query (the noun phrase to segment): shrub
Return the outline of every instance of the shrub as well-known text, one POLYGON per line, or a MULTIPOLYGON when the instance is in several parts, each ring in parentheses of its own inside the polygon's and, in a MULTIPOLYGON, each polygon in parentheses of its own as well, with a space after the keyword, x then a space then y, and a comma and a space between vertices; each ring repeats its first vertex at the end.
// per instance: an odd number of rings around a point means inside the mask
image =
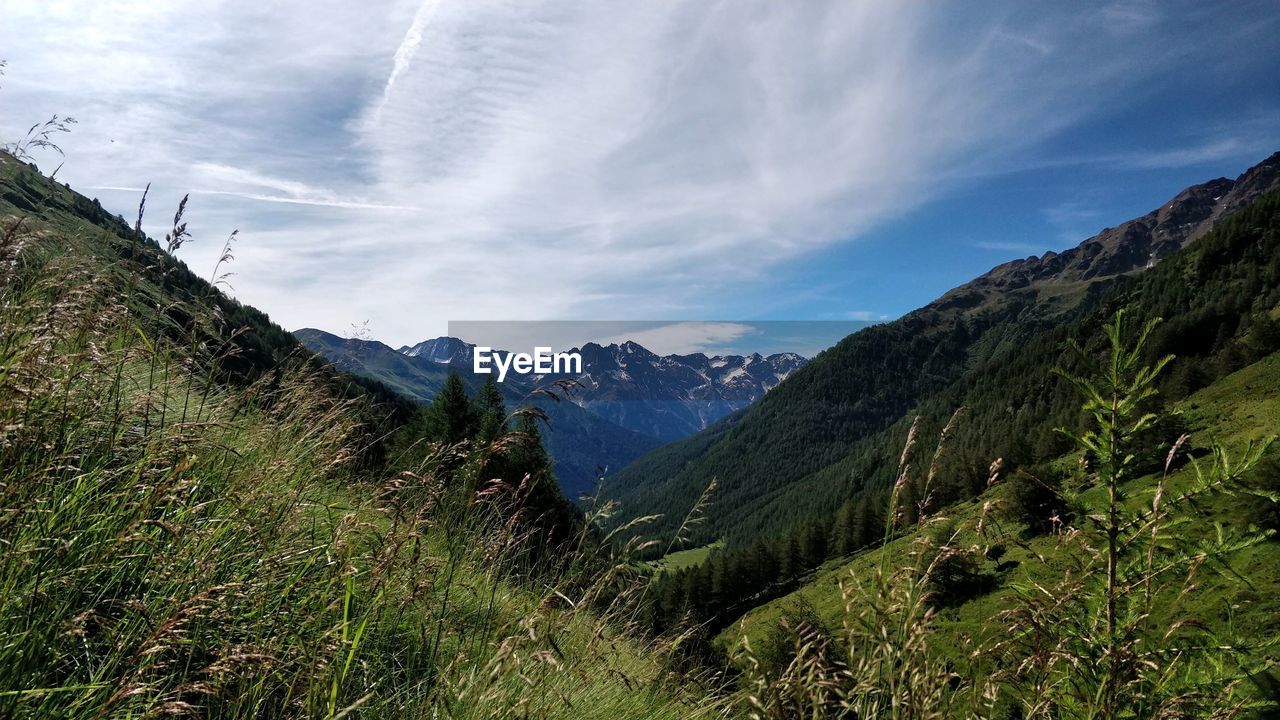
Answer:
POLYGON ((1055 471, 1045 466, 1038 466, 1027 470, 1015 471, 1007 482, 1005 511, 1010 519, 1024 525, 1028 536, 1035 536, 1059 530, 1070 521, 1070 509, 1063 493, 1062 479, 1055 471))

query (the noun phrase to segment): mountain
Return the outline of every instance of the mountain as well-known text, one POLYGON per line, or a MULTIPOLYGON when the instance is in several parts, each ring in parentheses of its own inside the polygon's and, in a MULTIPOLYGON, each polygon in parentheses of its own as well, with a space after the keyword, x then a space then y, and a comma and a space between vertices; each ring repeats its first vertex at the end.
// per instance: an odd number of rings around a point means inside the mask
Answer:
MULTIPOLYGON (((571 401, 615 424, 664 442, 681 439, 757 401, 807 361, 795 353, 710 356, 701 353, 659 356, 632 340, 618 344, 587 343, 571 351, 580 353, 583 361, 582 373, 569 375, 509 374, 508 378, 520 378, 526 385, 539 386, 558 379, 574 379, 580 383, 571 401)), ((452 364, 465 374, 470 374, 474 345, 452 337, 440 337, 399 349, 406 356, 439 364, 452 364)))
POLYGON ((421 342, 412 346, 403 346, 398 350, 404 355, 421 358, 435 363, 454 364, 462 366, 469 366, 472 362, 474 345, 452 337, 440 337, 421 342))
POLYGON ((317 329, 304 328, 291 333, 306 348, 323 357, 336 367, 359 376, 374 378, 405 396, 419 400, 431 398, 442 387, 451 369, 422 358, 399 353, 379 341, 344 338, 317 329))
MULTIPOLYGON (((571 499, 594 491, 599 470, 619 468, 660 444, 658 440, 622 427, 571 402, 556 402, 545 397, 529 395, 540 385, 528 379, 508 376, 507 381, 499 385, 509 408, 534 404, 546 411, 550 419, 544 440, 554 461, 557 478, 565 495, 571 499)), ((345 339, 317 329, 305 328, 292 333, 305 347, 329 360, 335 367, 356 375, 373 379, 420 403, 428 403, 442 387, 450 372, 457 370, 469 392, 473 394, 482 381, 468 366, 451 365, 431 360, 433 349, 450 347, 446 342, 435 343, 424 353, 412 355, 373 340, 345 339)))
POLYGON ((780 353, 764 357, 757 353, 747 356, 730 355, 709 357, 701 353, 660 356, 629 340, 621 345, 587 343, 580 349, 583 359, 582 390, 577 401, 585 407, 620 424, 665 441, 677 440, 707 427, 718 420, 755 402, 804 364, 805 359, 794 353, 780 353))
MULTIPOLYGON (((1001 456, 1033 460, 1061 449, 1051 424, 1071 412, 1071 393, 1049 378, 1047 365, 1059 360, 1066 327, 1077 337, 1091 337, 1105 308, 1133 300, 1134 279, 1237 215, 1280 186, 1280 152, 1233 180, 1222 178, 1189 188, 1149 214, 1102 232, 1070 250, 1006 263, 898 320, 861 330, 819 355, 751 407, 698 434, 645 455, 606 482, 606 495, 621 502, 626 517, 658 513, 667 518, 656 530, 669 532, 714 479, 718 490, 690 542, 701 545, 723 538, 741 544, 760 536, 776 536, 805 521, 829 516, 845 501, 891 482, 909 417, 926 408, 940 423, 956 407, 969 406, 974 417, 964 425, 964 443, 956 451, 971 477, 984 479, 986 463, 1001 456)), ((1198 307, 1183 277, 1162 277, 1162 285, 1143 291, 1168 301, 1151 309, 1171 319, 1160 333, 1158 347, 1181 354, 1203 352, 1203 334, 1211 351, 1230 341, 1260 313, 1233 290, 1228 303, 1198 307)), ((1258 282, 1245 265, 1241 282, 1258 282)), ((1195 370, 1182 370, 1183 379, 1194 384, 1195 370)))
MULTIPOLYGON (((926 307, 937 310, 966 309, 971 314, 1015 292, 1035 292, 1043 299, 1066 290, 1081 288, 1098 281, 1145 270, 1210 230, 1216 222, 1246 206, 1277 185, 1280 174, 1280 152, 1232 180, 1220 178, 1188 188, 1154 211, 1113 228, 1106 228, 1097 235, 1062 253, 1052 252, 1004 263, 985 274, 948 292, 926 307)), ((1067 306, 1073 297, 1066 293, 1067 306)))
MULTIPOLYGON (((1060 534, 1028 531, 1025 518, 1011 518, 1002 512, 1003 532, 1017 541, 997 563, 987 563, 990 583, 972 596, 956 598, 949 610, 935 617, 936 647, 950 649, 954 663, 963 663, 964 637, 1017 603, 1018 587, 1052 588, 1061 581, 1063 568, 1075 567, 1071 554, 1079 548, 1065 541, 1060 534)), ((1280 419, 1280 353, 1273 353, 1217 380, 1177 402, 1173 408, 1187 419, 1192 455, 1209 454, 1212 440, 1237 453, 1264 434, 1273 432, 1280 419)), ((717 644, 731 647, 744 632, 756 647, 764 645, 783 619, 814 618, 828 628, 839 628, 848 605, 840 586, 850 577, 871 578, 883 561, 879 547, 832 560, 808 575, 796 589, 747 612, 739 621, 726 622, 717 644)), ((1230 581, 1209 574, 1197 580, 1196 589, 1179 609, 1178 618, 1194 617, 1222 635, 1268 639, 1275 635, 1275 618, 1280 615, 1280 596, 1273 592, 1242 591, 1230 581)), ((977 500, 958 504, 943 511, 964 534, 957 546, 989 542, 974 532, 992 507, 1006 507, 1017 500, 1008 474, 1005 480, 986 490, 977 500)), ((1234 550, 1231 563, 1248 580, 1251 588, 1274 587, 1280 576, 1280 544, 1274 540, 1234 550)), ((1207 510, 1218 531, 1254 526, 1275 528, 1276 522, 1266 520, 1268 504, 1248 495, 1219 499, 1207 510)), ((883 549, 899 562, 930 542, 931 529, 920 527, 907 531, 883 549)), ((1162 476, 1159 472, 1131 480, 1124 494, 1149 505, 1162 476)), ((1174 470, 1174 481, 1186 488, 1195 469, 1189 465, 1174 470)), ((1098 506, 1103 488, 1098 488, 1081 500, 1098 506)), ((1179 533, 1190 535, 1195 521, 1180 526, 1179 533)), ((1070 456, 1060 464, 1076 465, 1070 456)))
MULTIPOLYGON (((930 681, 929 707, 944 707, 993 679, 978 701, 1030 698, 1046 685, 1069 688, 1098 657, 1147 657, 1154 668, 1124 692, 1133 717, 1153 717, 1146 687, 1184 716, 1210 716, 1183 698, 1272 713, 1279 562, 1276 455, 1241 458, 1280 422, 1280 195, 1273 161, 1232 184, 1240 204, 1181 224, 1158 217, 1053 270, 1056 255, 992 272, 960 293, 983 292, 979 304, 936 302, 904 319, 848 338, 776 386, 758 402, 655 454, 649 474, 686 478, 693 459, 751 449, 742 440, 789 434, 800 450, 724 482, 699 537, 729 540, 653 567, 611 554, 592 532, 552 556, 551 568, 519 562, 542 532, 520 532, 523 521, 548 516, 538 505, 498 523, 478 522, 473 510, 502 513, 500 486, 472 494, 468 475, 407 475, 377 453, 408 409, 388 387, 427 392, 449 367, 375 343, 302 330, 298 334, 369 378, 357 381, 306 351, 263 313, 228 298, 120 219, 0 152, 0 335, 4 336, 1 487, 8 498, 0 542, 19 561, 2 564, 8 603, 28 620, 0 646, 0 715, 22 717, 168 711, 249 717, 364 707, 395 716, 450 712, 470 716, 540 698, 570 717, 591 706, 612 717, 712 717, 739 700, 744 713, 802 691, 822 703, 856 682, 856 697, 930 681), (1149 340, 1150 356, 1178 355, 1160 385, 1158 417, 1186 424, 1191 464, 1139 461, 1120 483, 1081 470, 1081 449, 1060 442, 1052 427, 1080 427, 1080 399, 1048 369, 1076 362, 1061 349, 1078 340, 1087 359, 1106 357, 1099 327, 1123 307, 1132 325, 1164 317, 1149 340), (1070 492, 1065 532, 1040 529, 1008 512, 1018 478, 1051 478, 1087 481, 1070 492), (905 457, 901 525, 858 515, 855 524, 890 537, 844 550, 850 500, 882 497, 905 457), (703 703, 699 656, 735 644, 745 631, 743 685, 721 683, 703 703), (846 444, 806 447, 814 413, 873 428, 878 413, 891 419, 846 444), (661 567, 653 584, 635 584, 639 606, 616 602, 617 570, 641 571, 661 567), (1121 637, 1100 631, 1109 597, 1129 619, 1121 637), (808 453, 819 468, 784 486, 769 483, 808 453), (422 694, 423 677, 461 677, 458 693, 422 694), (681 642, 651 641, 618 628, 679 629, 681 642), (931 438, 957 407, 965 410, 937 453, 931 438), (1005 458, 1000 483, 987 487, 986 462, 1005 458), (1107 512, 1133 520, 1107 541, 1107 512), (723 497, 743 497, 757 497, 735 518, 723 497), (1107 557, 1122 559, 1118 583, 1105 581, 1107 557), (1148 241, 1181 226, 1165 251, 1148 241), (861 420, 843 414, 850 398, 860 399, 861 420), (623 608, 618 616, 594 617, 603 604, 623 608), (827 396, 852 382, 863 395, 827 396), (334 652, 351 669, 334 680, 334 652), (137 654, 153 656, 140 683, 137 654), (919 443, 902 453, 908 425, 919 443), (1229 444, 1230 463, 1209 441, 1229 444), (908 514, 927 505, 928 523, 908 514), (1216 690, 1240 685, 1239 699, 1216 690), (775 543, 761 537, 790 526, 775 543)), ((761 357, 717 374, 721 388, 768 380, 761 357)), ((654 362, 624 342, 614 372, 633 376, 654 362)), ((565 404, 555 427, 604 420, 577 405, 565 404)), ((528 380, 503 388, 514 399, 528 380)), ((1166 439, 1184 428, 1159 427, 1166 439)))
MULTIPOLYGON (((578 350, 584 361, 581 375, 518 374, 512 371, 501 386, 510 406, 535 402, 550 413, 553 431, 546 438, 563 489, 570 498, 593 491, 599 469, 614 471, 661 444, 686 437, 751 404, 805 363, 805 359, 793 353, 713 356, 701 354, 660 356, 633 342, 604 345, 588 343, 578 350), (565 403, 527 398, 532 391, 560 379, 573 379, 579 383, 565 403)), ((481 380, 472 371, 473 345, 453 337, 438 337, 396 350, 378 341, 340 338, 320 330, 305 328, 293 333, 308 349, 320 354, 342 370, 374 379, 419 402, 428 402, 442 386, 450 371, 458 371, 473 392, 481 380)))

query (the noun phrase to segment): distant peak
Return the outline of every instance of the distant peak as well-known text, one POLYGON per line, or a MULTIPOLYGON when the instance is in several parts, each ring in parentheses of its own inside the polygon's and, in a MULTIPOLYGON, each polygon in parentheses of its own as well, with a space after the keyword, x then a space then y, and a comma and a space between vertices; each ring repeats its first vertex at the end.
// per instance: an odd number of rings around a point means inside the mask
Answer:
POLYGON ((412 357, 419 357, 442 363, 462 361, 469 361, 470 354, 475 346, 458 338, 450 336, 441 336, 420 342, 412 346, 405 346, 400 349, 399 353, 412 357))

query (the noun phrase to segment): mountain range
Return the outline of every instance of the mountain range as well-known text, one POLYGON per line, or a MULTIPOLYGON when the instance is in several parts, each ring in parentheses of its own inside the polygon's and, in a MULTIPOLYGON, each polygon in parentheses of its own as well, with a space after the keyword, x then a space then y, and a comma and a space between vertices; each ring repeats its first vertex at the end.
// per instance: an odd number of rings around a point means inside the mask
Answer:
MULTIPOLYGON (((564 375, 510 373, 501 387, 509 405, 537 403, 552 417, 548 443, 565 494, 574 497, 593 488, 598 472, 616 470, 660 444, 684 438, 757 401, 803 365, 806 360, 795 353, 708 356, 702 353, 661 356, 632 341, 605 345, 589 342, 575 349, 583 358, 582 374, 564 375), (565 402, 558 403, 530 395, 536 389, 564 379, 576 381, 565 402)), ((471 391, 483 381, 472 369, 474 345, 452 337, 438 337, 396 350, 375 340, 344 339, 317 329, 305 328, 293 333, 303 344, 343 370, 380 381, 419 402, 429 402, 451 372, 457 372, 471 391)))

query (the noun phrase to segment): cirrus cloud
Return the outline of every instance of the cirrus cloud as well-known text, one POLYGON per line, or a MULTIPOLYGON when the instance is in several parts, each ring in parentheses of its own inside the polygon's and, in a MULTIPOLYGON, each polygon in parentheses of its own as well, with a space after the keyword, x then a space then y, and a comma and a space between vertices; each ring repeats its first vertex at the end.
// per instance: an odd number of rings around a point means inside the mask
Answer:
POLYGON ((397 345, 440 334, 449 318, 696 317, 745 282, 757 286, 787 261, 856 239, 869 228, 917 207, 961 179, 985 174, 1183 61, 1191 35, 1164 25, 1161 6, 1132 2, 1029 13, 1020 3, 975 8, 971 4, 710 2, 522 2, 491 0, 131 3, 111 0, 93 4, 18 2, 8 8, 0 40, 10 68, 0 95, 7 105, 0 127, 7 136, 54 111, 79 118, 62 175, 76 186, 101 188, 107 206, 125 212, 138 201, 131 189, 153 182, 152 208, 163 208, 192 191, 190 263, 212 266, 218 238, 238 226, 244 239, 238 258, 238 294, 289 327, 344 328, 368 318, 375 335, 397 345))

